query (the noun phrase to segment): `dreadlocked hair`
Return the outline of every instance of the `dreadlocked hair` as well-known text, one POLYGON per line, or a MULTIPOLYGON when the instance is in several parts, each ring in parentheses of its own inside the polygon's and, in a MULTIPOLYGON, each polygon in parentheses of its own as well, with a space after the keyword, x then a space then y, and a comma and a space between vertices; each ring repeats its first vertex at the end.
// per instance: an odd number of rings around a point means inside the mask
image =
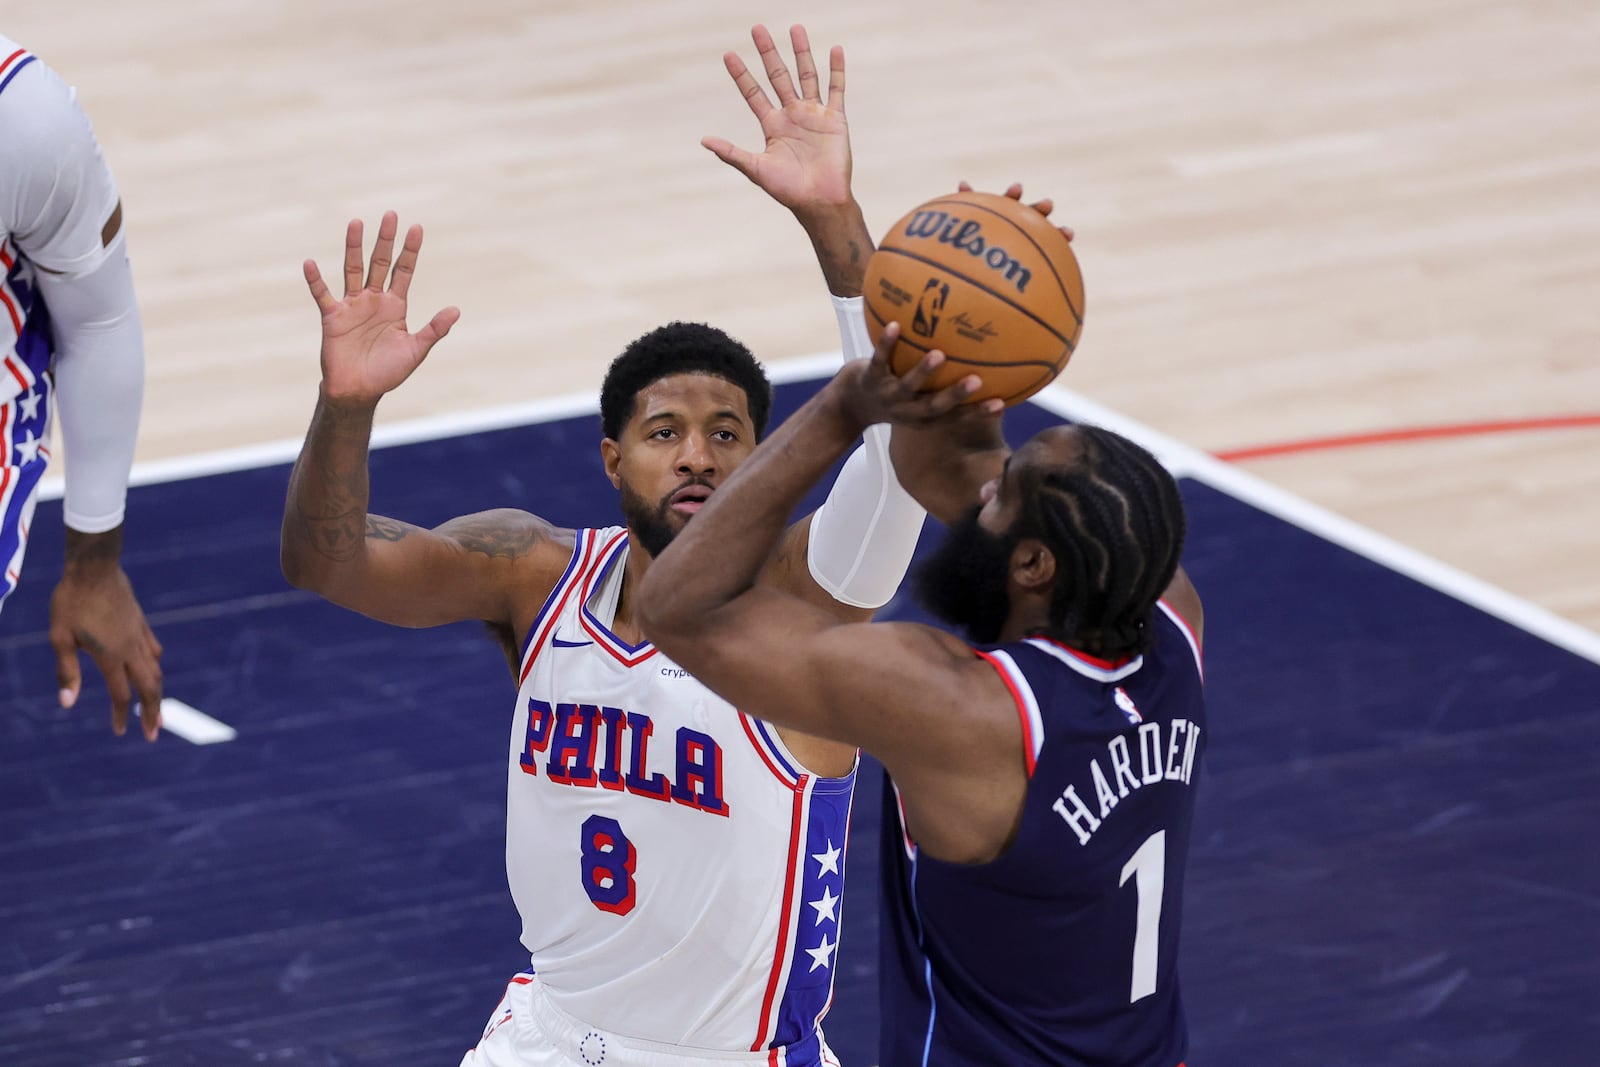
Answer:
POLYGON ((1114 659, 1143 652, 1148 646, 1147 619, 1177 570, 1186 528, 1183 505, 1175 480, 1148 451, 1124 437, 1099 427, 1080 425, 1076 428, 1083 447, 1082 461, 1072 466, 1035 471, 1015 533, 1040 539, 1052 552, 1057 567, 1048 626, 1036 632, 1102 658, 1114 659))

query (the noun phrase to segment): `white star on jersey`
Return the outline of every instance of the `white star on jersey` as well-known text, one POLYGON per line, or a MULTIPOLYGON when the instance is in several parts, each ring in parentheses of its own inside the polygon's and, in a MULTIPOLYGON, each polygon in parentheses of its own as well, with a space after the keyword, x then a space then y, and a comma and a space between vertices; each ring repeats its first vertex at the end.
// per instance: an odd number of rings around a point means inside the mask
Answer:
POLYGON ((819 925, 825 920, 837 923, 835 912, 835 907, 841 898, 831 894, 831 888, 825 886, 823 896, 815 901, 807 901, 808 905, 816 910, 817 914, 814 926, 819 925))
POLYGON ((23 440, 17 443, 16 448, 20 457, 19 464, 29 464, 36 460, 41 443, 40 439, 34 437, 30 429, 23 440))
POLYGON ((814 959, 809 971, 814 971, 820 967, 828 967, 830 963, 830 958, 836 947, 836 943, 830 943, 826 934, 817 948, 804 950, 814 959))
POLYGON ((41 395, 36 392, 31 392, 22 397, 19 403, 21 410, 20 420, 31 420, 37 418, 38 406, 42 399, 41 395))
POLYGON ((819 877, 823 874, 830 873, 839 874, 838 861, 841 853, 839 849, 833 846, 830 837, 827 850, 821 854, 813 854, 811 858, 819 862, 821 866, 819 877))

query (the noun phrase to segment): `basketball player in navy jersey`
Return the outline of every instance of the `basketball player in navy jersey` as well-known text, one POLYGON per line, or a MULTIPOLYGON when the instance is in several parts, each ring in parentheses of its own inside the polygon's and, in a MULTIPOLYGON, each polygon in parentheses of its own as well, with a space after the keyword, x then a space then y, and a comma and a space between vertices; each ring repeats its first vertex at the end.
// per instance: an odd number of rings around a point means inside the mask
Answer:
POLYGON ((917 389, 943 357, 935 352, 901 378, 888 368, 898 324, 889 325, 871 361, 851 364, 758 448, 657 561, 638 589, 638 619, 660 647, 724 698, 768 721, 859 746, 882 760, 891 781, 885 807, 879 1049, 884 1067, 1022 1064, 1058 1067, 1178 1067, 1188 1038, 1175 967, 1195 785, 1207 735, 1200 662, 1201 602, 1178 565, 1186 523, 1173 478, 1142 447, 1102 428, 1062 426, 1043 431, 1013 453, 999 436, 998 401, 961 405, 980 385, 973 375, 933 395, 917 389), (971 639, 918 623, 849 624, 755 580, 794 506, 867 425, 895 420, 894 458, 901 483, 952 530, 917 576, 926 606, 971 639))
POLYGON ((87 652, 104 676, 111 700, 113 730, 121 735, 136 700, 145 737, 154 741, 160 728, 161 652, 121 564, 122 526, 145 379, 142 328, 122 226, 122 208, 115 181, 73 89, 26 48, 0 35, 0 608, 19 582, 39 487, 50 457, 50 426, 58 405, 69 459, 64 500, 65 556, 63 573, 50 598, 50 629, 61 707, 74 707, 81 691, 80 650, 87 652))
MULTIPOLYGON (((899 481, 952 530, 941 551, 918 572, 919 595, 935 614, 967 631, 975 647, 923 626, 842 626, 747 581, 778 519, 862 422, 892 414, 923 420, 964 396, 959 384, 937 398, 914 395, 921 370, 896 383, 879 351, 876 368, 857 363, 760 448, 684 539, 659 560, 643 594, 646 631, 719 693, 777 722, 859 744, 882 760, 892 776, 885 802, 880 1028, 883 1066, 1025 1064, 1174 1067, 1184 1055, 1186 1035, 1174 966, 1195 775, 1206 737, 1199 667, 1200 601, 1177 564, 1185 525, 1173 479, 1137 445, 1093 427, 1046 431, 1012 456, 993 416, 970 406, 937 430, 897 423, 891 449, 899 481)), ((814 184, 836 195, 807 207, 808 231, 825 263, 847 351, 871 352, 859 294, 873 240, 849 191, 851 154, 843 122, 806 131, 814 184)), ((728 68, 766 132, 775 112, 750 73, 730 55, 728 68)), ((705 145, 760 186, 762 160, 717 138, 705 145)), ((1049 216, 1049 199, 1031 205, 1049 216)))

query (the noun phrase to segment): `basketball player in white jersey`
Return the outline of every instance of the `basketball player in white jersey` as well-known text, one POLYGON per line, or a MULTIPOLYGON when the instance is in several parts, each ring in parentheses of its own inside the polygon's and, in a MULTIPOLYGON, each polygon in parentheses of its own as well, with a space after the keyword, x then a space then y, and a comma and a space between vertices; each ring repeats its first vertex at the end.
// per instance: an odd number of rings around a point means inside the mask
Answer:
MULTIPOLYGON (((847 825, 856 749, 764 724, 716 697, 644 639, 634 615, 634 591, 653 561, 754 448, 767 422, 771 387, 749 351, 722 332, 699 324, 671 323, 634 341, 608 371, 601 397, 604 469, 620 493, 625 525, 569 530, 513 509, 464 516, 430 531, 368 513, 367 451, 375 404, 402 383, 460 316, 448 307, 413 335, 406 328, 406 297, 423 236, 412 226, 396 255, 397 220, 386 213, 364 274, 362 224, 352 221, 346 234, 343 299, 334 296, 309 260, 304 273, 323 317, 321 396, 289 489, 282 534, 282 562, 289 580, 369 617, 414 628, 476 618, 509 635, 518 684, 508 751, 507 870, 533 968, 513 979, 479 1043, 462 1062, 473 1067, 726 1063, 811 1065, 835 1062, 818 1025, 829 1004, 839 938, 847 825)), ((789 529, 759 579, 841 620, 864 620, 895 592, 914 547, 924 514, 893 479, 885 436, 875 432, 848 460, 824 506, 789 529)), ((843 127, 843 58, 834 52, 826 102, 802 30, 793 37, 802 90, 797 92, 765 29, 754 36, 783 105, 762 120, 768 139, 758 184, 797 215, 812 238, 826 277, 835 274, 833 233, 851 229, 848 183, 818 189, 816 178, 840 173, 839 159, 807 159, 814 129, 843 127)), ((846 137, 821 143, 848 152, 846 137)))
POLYGON ((51 598, 50 640, 55 651, 60 705, 72 708, 81 689, 78 649, 88 652, 105 677, 111 698, 113 730, 122 735, 132 702, 138 698, 144 735, 153 741, 159 729, 161 693, 160 645, 150 630, 120 562, 125 499, 142 401, 144 358, 141 325, 122 229, 122 208, 115 183, 73 89, 20 44, 0 35, 0 609, 19 581, 40 481, 49 460, 49 432, 57 394, 69 464, 65 500, 65 568, 51 598))

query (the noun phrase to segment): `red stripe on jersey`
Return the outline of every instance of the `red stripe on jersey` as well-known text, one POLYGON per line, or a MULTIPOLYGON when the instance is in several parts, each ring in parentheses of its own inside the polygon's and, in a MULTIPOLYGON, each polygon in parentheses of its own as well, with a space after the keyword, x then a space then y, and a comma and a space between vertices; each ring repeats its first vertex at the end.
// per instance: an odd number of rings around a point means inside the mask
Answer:
POLYGON ((1038 637, 1034 639, 1045 641, 1087 664, 1103 671, 1114 671, 1130 663, 1136 657, 1129 655, 1113 661, 1096 657, 1048 637, 1038 637))
POLYGON ((3 75, 12 65, 18 59, 28 54, 26 49, 19 49, 9 56, 2 62, 0 62, 0 75, 3 75))
POLYGON ((0 303, 3 303, 12 322, 14 331, 20 335, 22 328, 22 321, 20 312, 9 293, 2 282, 0 282, 0 303))
POLYGON ((776 948, 767 988, 764 996, 757 1036, 751 1047, 751 1052, 759 1052, 768 1032, 772 1019, 772 1011, 780 979, 791 948, 788 941, 791 908, 797 876, 804 859, 801 854, 804 849, 803 814, 808 776, 801 775, 795 788, 791 828, 791 844, 776 948))
MULTIPOLYGON (((654 656, 658 651, 648 640, 640 648, 631 653, 621 646, 620 640, 604 628, 592 625, 585 611, 580 610, 579 619, 581 628, 591 636, 599 646, 624 665, 631 668, 654 656)), ((587 603, 593 592, 593 586, 607 566, 605 561, 619 541, 628 535, 624 529, 615 535, 600 551, 593 573, 585 576, 583 602, 587 603)))
POLYGON ((1031 778, 1036 768, 1035 739, 1026 701, 1005 667, 998 660, 986 653, 975 649, 974 653, 993 667, 1009 691, 1017 707, 1021 724, 1024 741, 1024 750, 1027 774, 1031 778))
POLYGON ((738 711, 739 720, 744 732, 761 759, 777 778, 786 786, 794 789, 798 784, 796 780, 784 772, 770 757, 766 747, 761 741, 752 726, 746 713, 738 711))
POLYGON ((586 532, 580 532, 579 536, 583 541, 584 557, 553 610, 542 620, 544 632, 538 635, 525 658, 519 680, 519 686, 525 682, 539 651, 547 637, 554 631, 563 610, 573 591, 581 586, 585 570, 588 565, 594 538, 586 532))

